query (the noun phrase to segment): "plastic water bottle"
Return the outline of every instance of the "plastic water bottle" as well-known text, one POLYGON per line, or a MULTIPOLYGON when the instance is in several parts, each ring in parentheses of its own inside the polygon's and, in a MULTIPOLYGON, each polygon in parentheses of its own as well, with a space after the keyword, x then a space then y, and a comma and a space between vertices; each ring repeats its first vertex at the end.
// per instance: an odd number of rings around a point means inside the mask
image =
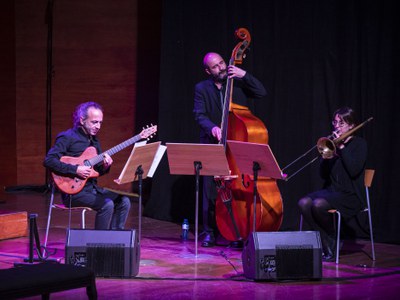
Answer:
POLYGON ((188 219, 184 219, 182 225, 182 230, 181 239, 184 240, 188 240, 189 226, 189 224, 188 219))

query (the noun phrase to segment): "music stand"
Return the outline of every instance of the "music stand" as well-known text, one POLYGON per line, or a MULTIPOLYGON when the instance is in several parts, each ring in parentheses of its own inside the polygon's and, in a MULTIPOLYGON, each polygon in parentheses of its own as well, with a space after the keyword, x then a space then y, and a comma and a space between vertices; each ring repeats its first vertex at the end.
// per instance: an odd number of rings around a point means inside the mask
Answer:
POLYGON ((229 168, 225 152, 224 146, 219 144, 192 144, 166 143, 170 173, 173 175, 196 175, 196 180, 195 193, 196 197, 195 212, 195 255, 197 258, 198 230, 198 218, 199 196, 199 180, 200 176, 225 176, 229 175, 229 168))
POLYGON ((254 185, 253 192, 253 197, 254 201, 253 208, 254 212, 253 219, 253 233, 256 229, 256 208, 257 186, 258 175, 265 177, 268 177, 276 179, 284 179, 284 176, 268 144, 261 144, 229 140, 228 139, 227 143, 231 152, 235 159, 237 165, 242 174, 253 174, 254 185))
POLYGON ((151 177, 150 170, 156 168, 160 160, 162 155, 165 151, 165 146, 161 146, 161 142, 157 142, 139 146, 135 146, 132 151, 118 179, 113 180, 118 184, 131 183, 129 182, 138 181, 139 209, 138 207, 139 212, 138 213, 139 217, 138 226, 138 249, 140 249, 141 230, 142 208, 142 182, 147 176, 151 177))

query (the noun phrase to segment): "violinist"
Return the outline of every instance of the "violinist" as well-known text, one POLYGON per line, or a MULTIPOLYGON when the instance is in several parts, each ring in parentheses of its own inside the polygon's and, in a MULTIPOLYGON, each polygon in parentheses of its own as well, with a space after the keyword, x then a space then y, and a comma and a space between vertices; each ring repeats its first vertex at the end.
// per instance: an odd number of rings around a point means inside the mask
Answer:
MULTIPOLYGON (((323 261, 332 261, 335 256, 336 243, 334 226, 332 215, 327 211, 331 209, 338 209, 341 213, 343 219, 346 220, 356 215, 364 206, 365 199, 364 180, 364 173, 367 156, 367 143, 363 138, 352 135, 350 135, 337 145, 335 154, 331 157, 325 157, 322 155, 320 162, 320 175, 324 182, 322 189, 311 193, 299 200, 298 204, 301 213, 303 217, 312 228, 312 230, 319 230, 321 236, 323 251, 323 261)), ((338 138, 355 127, 356 123, 356 118, 354 110, 348 107, 343 107, 335 111, 333 115, 332 125, 334 130, 332 136, 334 140, 338 138)))
MULTIPOLYGON (((211 52, 206 54, 203 60, 203 66, 205 71, 209 78, 196 84, 195 88, 194 103, 194 113, 195 119, 200 127, 200 143, 213 144, 219 143, 221 139, 221 125, 224 103, 224 99, 226 84, 228 78, 234 78, 233 93, 233 98, 235 103, 246 106, 248 102, 248 98, 260 98, 266 95, 266 90, 261 82, 246 71, 234 65, 227 65, 223 58, 217 53, 211 52)), ((209 176, 203 176, 203 229, 206 235, 202 243, 202 247, 213 247, 218 233, 216 226, 215 203, 217 196, 217 189, 213 177, 209 176)), ((238 245, 232 242, 231 246, 238 245)))

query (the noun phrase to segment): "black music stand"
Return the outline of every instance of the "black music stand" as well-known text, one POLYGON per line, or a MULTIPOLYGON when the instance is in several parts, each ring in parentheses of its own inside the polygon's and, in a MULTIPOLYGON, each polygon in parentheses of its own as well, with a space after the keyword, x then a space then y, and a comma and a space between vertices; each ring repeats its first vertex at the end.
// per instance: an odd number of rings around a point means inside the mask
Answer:
POLYGON ((284 176, 268 144, 261 144, 229 140, 228 139, 227 143, 239 169, 242 174, 253 174, 254 185, 253 194, 254 203, 253 206, 254 213, 253 214, 253 233, 256 229, 256 208, 257 184, 258 176, 268 177, 276 179, 284 179, 284 176))
POLYGON ((139 215, 138 226, 138 248, 140 252, 140 247, 142 215, 142 182, 147 176, 151 177, 150 170, 155 170, 161 158, 156 156, 162 156, 165 150, 161 144, 161 142, 157 142, 139 146, 135 146, 132 151, 118 179, 113 180, 118 184, 130 183, 134 181, 138 181, 139 208, 138 217, 139 215))
POLYGON ((195 192, 196 196, 195 213, 195 255, 197 259, 198 237, 198 218, 199 196, 199 180, 200 176, 225 176, 229 175, 229 168, 225 152, 224 146, 219 144, 188 144, 166 143, 168 155, 168 159, 170 171, 170 174, 175 175, 196 175, 196 183, 195 192))

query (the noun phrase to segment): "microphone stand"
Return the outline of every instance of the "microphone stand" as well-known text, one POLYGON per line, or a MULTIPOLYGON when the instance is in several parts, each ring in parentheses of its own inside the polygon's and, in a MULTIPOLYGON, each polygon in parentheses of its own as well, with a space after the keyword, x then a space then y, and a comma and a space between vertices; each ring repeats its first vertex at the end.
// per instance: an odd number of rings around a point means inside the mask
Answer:
POLYGON ((195 222, 195 255, 197 258, 198 254, 198 219, 199 201, 199 197, 200 177, 200 171, 202 168, 202 163, 199 161, 194 161, 195 175, 196 184, 195 189, 196 198, 195 217, 196 215, 195 222))
POLYGON ((261 169, 259 163, 254 161, 253 164, 253 175, 254 179, 253 196, 253 202, 254 200, 253 207, 253 232, 256 232, 256 207, 257 193, 257 189, 258 171, 261 169))
POLYGON ((42 256, 40 252, 41 246, 40 247, 40 242, 36 220, 38 216, 38 214, 29 214, 29 257, 24 259, 24 263, 14 263, 14 266, 30 264, 32 264, 35 262, 41 262, 45 260, 42 256), (36 250, 38 257, 39 258, 34 259, 34 240, 36 243, 36 250))
POLYGON ((138 217, 139 217, 138 224, 138 232, 139 230, 138 237, 138 249, 140 249, 141 231, 142 224, 141 218, 142 220, 142 191, 143 179, 143 175, 144 171, 143 170, 142 165, 139 165, 136 170, 135 175, 136 176, 138 177, 138 190, 139 198, 138 217))

